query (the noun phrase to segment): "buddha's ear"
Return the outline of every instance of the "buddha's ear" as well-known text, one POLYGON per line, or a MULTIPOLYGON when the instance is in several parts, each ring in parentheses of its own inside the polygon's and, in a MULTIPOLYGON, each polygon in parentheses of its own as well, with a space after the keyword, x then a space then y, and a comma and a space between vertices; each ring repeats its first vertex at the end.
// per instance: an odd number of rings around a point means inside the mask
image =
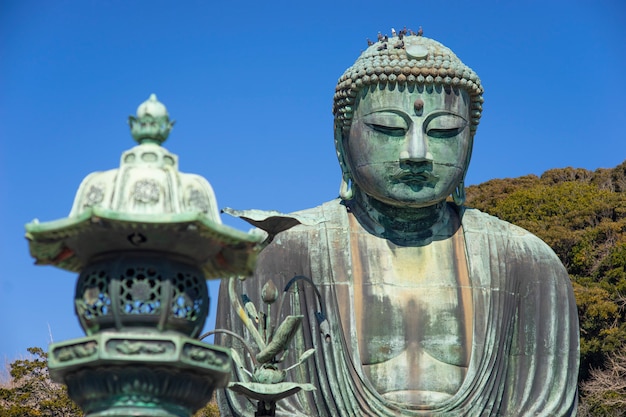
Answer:
POLYGON ((336 150, 337 155, 342 172, 347 172, 348 170, 347 165, 345 161, 345 152, 344 145, 343 128, 342 124, 335 120, 334 127, 334 139, 336 150))
POLYGON ((352 181, 350 171, 345 159, 344 136, 344 130, 340 123, 335 120, 334 133, 334 138, 337 155, 342 174, 342 178, 339 193, 340 198, 344 200, 349 200, 353 198, 352 181))
POLYGON ((473 150, 474 136, 475 132, 471 132, 470 134, 468 146, 468 153, 466 157, 465 166, 465 171, 463 177, 463 181, 465 178, 465 176, 469 167, 473 150))
POLYGON ((468 142, 468 151, 465 162, 465 169, 461 180, 455 189, 452 195, 454 201, 456 205, 460 207, 464 204, 466 196, 465 193, 465 179, 469 166, 473 149, 474 133, 471 133, 468 142))

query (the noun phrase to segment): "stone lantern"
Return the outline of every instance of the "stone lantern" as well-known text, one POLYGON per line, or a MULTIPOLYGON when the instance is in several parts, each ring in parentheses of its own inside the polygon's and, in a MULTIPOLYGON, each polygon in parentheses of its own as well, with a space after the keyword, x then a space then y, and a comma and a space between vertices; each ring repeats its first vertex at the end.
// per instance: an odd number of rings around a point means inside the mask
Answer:
POLYGON ((230 373, 229 350, 197 341, 208 314, 209 301, 206 279, 251 275, 260 247, 259 238, 221 224, 213 189, 204 177, 178 172, 178 157, 162 147, 173 125, 164 105, 153 94, 129 119, 132 135, 139 145, 123 153, 120 168, 88 175, 80 186, 68 218, 42 223, 34 221, 26 226, 30 250, 38 265, 49 265, 80 273, 76 287, 74 308, 86 337, 53 344, 49 348, 49 369, 53 380, 67 384, 70 397, 83 409, 88 417, 122 416, 187 417, 210 401, 214 388, 227 386, 230 373))

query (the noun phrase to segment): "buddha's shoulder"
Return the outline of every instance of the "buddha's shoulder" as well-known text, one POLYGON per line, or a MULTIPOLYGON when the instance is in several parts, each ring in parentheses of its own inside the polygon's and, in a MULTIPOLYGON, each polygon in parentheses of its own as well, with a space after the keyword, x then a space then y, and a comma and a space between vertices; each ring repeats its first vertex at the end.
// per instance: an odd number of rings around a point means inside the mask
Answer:
POLYGON ((300 234, 308 234, 318 232, 325 229, 336 229, 344 227, 348 228, 347 219, 347 210, 341 199, 336 199, 324 203, 315 207, 293 212, 285 215, 300 223, 286 232, 285 234, 297 235, 300 234))
POLYGON ((463 226, 465 230, 471 230, 476 232, 489 233, 500 233, 515 236, 522 236, 533 235, 530 232, 520 227, 477 209, 469 208, 464 207, 461 211, 463 226))
POLYGON ((478 233, 499 234, 503 234, 513 236, 534 236, 528 231, 518 226, 476 209, 470 208, 463 208, 461 212, 462 214, 462 223, 465 230, 478 233))
POLYGON ((480 236, 487 238, 500 239, 505 242, 507 247, 511 249, 516 247, 519 249, 521 246, 541 252, 556 256, 550 247, 542 240, 532 233, 518 226, 476 209, 464 208, 462 211, 462 219, 463 229, 467 239, 467 235, 480 236))
POLYGON ((329 201, 315 207, 302 210, 288 214, 297 218, 302 218, 306 220, 314 221, 317 223, 322 223, 338 221, 346 214, 346 208, 341 199, 336 199, 329 201))

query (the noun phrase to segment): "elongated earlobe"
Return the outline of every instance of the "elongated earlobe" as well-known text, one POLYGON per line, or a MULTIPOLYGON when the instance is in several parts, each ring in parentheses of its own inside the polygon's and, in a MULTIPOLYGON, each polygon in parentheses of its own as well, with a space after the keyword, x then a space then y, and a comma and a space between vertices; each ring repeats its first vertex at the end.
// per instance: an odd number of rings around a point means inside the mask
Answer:
POLYGON ((457 206, 461 206, 465 203, 466 197, 464 184, 464 180, 462 180, 457 186, 452 195, 453 199, 453 200, 457 206))
POLYGON ((349 175, 347 174, 343 174, 342 176, 342 180, 340 188, 339 195, 342 200, 350 200, 354 197, 354 192, 352 187, 352 183, 349 175))

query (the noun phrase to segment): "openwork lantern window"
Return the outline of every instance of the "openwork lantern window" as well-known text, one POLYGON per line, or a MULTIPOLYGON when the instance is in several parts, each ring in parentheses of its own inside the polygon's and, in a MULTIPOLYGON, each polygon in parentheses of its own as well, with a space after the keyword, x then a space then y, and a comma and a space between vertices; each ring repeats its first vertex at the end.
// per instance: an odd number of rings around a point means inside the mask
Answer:
POLYGON ((117 257, 113 260, 104 258, 87 266, 81 273, 77 283, 75 301, 76 313, 86 334, 91 335, 105 329, 118 330, 129 330, 133 328, 155 328, 160 331, 173 330, 191 337, 197 337, 202 329, 208 312, 209 302, 207 287, 202 271, 196 266, 189 263, 160 256, 147 256, 139 253, 117 257))

